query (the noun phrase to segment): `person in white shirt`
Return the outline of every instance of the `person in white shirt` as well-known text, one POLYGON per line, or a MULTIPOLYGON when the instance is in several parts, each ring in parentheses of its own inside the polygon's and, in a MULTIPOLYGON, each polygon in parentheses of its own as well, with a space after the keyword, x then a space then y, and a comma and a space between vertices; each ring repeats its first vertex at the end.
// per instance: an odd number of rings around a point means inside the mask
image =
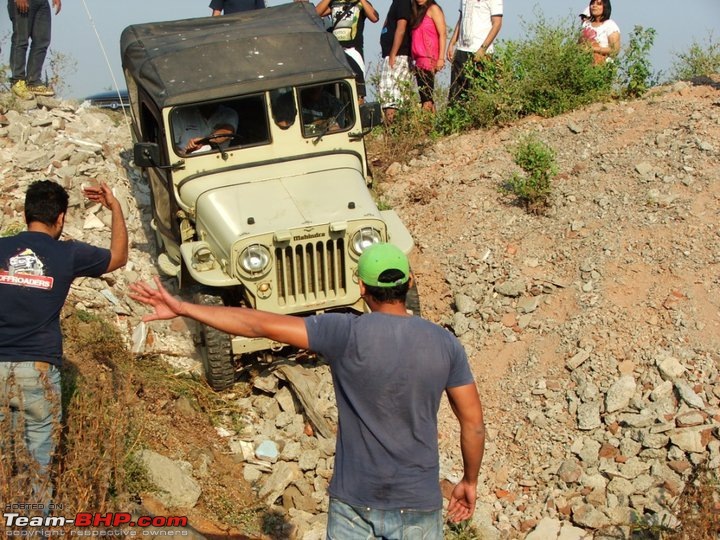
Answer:
POLYGON ((187 155, 200 150, 209 150, 210 148, 204 140, 211 136, 215 136, 213 140, 219 144, 229 140, 229 135, 233 135, 237 130, 239 121, 238 114, 235 110, 224 105, 215 106, 211 104, 173 109, 172 115, 172 124, 175 144, 181 154, 187 155))
POLYGON ((466 74, 466 64, 470 62, 474 67, 479 69, 482 60, 493 52, 493 43, 501 29, 503 13, 503 0, 461 0, 460 7, 460 16, 449 43, 447 50, 447 58, 451 63, 451 84, 448 97, 449 102, 465 98, 469 84, 466 74))
POLYGON ((590 14, 590 19, 583 22, 581 40, 590 44, 593 51, 593 60, 594 64, 602 64, 614 57, 620 52, 620 30, 617 24, 610 18, 612 9, 610 0, 590 0, 589 6, 590 14))

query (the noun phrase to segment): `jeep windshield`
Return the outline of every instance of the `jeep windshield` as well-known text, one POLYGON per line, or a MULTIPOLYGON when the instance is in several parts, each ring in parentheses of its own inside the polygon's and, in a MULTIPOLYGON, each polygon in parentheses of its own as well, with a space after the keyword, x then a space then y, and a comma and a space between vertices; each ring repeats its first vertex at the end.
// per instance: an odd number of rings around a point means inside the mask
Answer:
POLYGON ((216 151, 267 144, 271 143, 264 93, 235 99, 177 107, 173 108, 170 117, 171 130, 173 135, 173 145, 175 153, 181 156, 187 156, 216 151))
MULTIPOLYGON (((170 114, 171 131, 173 135, 173 147, 176 154, 184 157, 213 152, 270 144, 272 139, 268 118, 265 93, 234 99, 175 107, 170 114)), ((330 134, 344 132, 352 128, 356 121, 352 90, 346 80, 296 88, 286 87, 269 92, 269 101, 271 105, 272 120, 279 129, 286 130, 292 128, 298 120, 304 138, 315 138, 330 134)))

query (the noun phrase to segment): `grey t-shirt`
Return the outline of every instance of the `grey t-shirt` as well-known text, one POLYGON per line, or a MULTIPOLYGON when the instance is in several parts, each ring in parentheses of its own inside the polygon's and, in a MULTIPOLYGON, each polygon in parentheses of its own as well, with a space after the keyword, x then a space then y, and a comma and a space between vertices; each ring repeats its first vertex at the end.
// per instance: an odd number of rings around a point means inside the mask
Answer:
POLYGON ((388 510, 404 509, 435 510, 443 507, 439 483, 437 413, 441 397, 446 388, 474 383, 465 352, 458 340, 445 329, 421 318, 396 316, 376 312, 362 315, 344 314, 326 314, 309 317, 306 321, 310 348, 324 356, 331 366, 339 416, 334 474, 329 487, 330 495, 348 504, 388 510))

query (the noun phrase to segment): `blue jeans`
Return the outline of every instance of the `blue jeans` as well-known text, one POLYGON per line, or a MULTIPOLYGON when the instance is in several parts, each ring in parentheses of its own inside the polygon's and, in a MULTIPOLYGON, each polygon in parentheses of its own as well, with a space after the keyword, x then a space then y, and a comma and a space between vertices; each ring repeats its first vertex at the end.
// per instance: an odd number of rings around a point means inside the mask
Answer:
POLYGON ((47 51, 51 41, 51 9, 48 0, 29 0, 29 8, 27 13, 20 14, 17 9, 15 0, 8 0, 8 11, 13 30, 11 39, 10 56, 11 84, 24 79, 30 87, 42 84, 42 71, 47 51))
POLYGON ((443 538, 443 530, 442 509, 431 511, 422 511, 409 509, 395 510, 382 510, 363 507, 354 507, 334 498, 330 498, 327 531, 327 540, 439 540, 443 538))
MULTIPOLYGON (((18 443, 18 430, 23 429, 24 441, 27 452, 37 464, 36 471, 31 471, 31 483, 34 501, 30 501, 44 504, 46 514, 53 494, 49 468, 60 426, 61 414, 61 398, 60 373, 57 367, 43 362, 24 361, 26 362, 0 362, 0 424, 3 430, 0 440, 6 444, 10 438, 17 448, 18 443), (6 422, 6 413, 10 415, 6 422)), ((22 456, 23 452, 16 449, 13 453, 0 448, 4 457, 11 455, 22 456)), ((4 470, 13 469, 19 472, 22 463, 8 463, 4 470)))

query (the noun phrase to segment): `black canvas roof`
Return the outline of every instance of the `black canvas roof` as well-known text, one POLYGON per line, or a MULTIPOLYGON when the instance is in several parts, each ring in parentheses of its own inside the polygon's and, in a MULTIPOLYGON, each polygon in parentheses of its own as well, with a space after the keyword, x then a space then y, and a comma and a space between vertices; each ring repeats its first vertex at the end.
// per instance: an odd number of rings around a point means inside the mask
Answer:
POLYGON ((292 2, 280 6, 217 17, 208 17, 133 25, 126 27, 121 36, 122 65, 127 75, 136 80, 150 95, 160 107, 222 98, 285 86, 353 77, 342 48, 331 33, 326 31, 311 2, 292 2))

